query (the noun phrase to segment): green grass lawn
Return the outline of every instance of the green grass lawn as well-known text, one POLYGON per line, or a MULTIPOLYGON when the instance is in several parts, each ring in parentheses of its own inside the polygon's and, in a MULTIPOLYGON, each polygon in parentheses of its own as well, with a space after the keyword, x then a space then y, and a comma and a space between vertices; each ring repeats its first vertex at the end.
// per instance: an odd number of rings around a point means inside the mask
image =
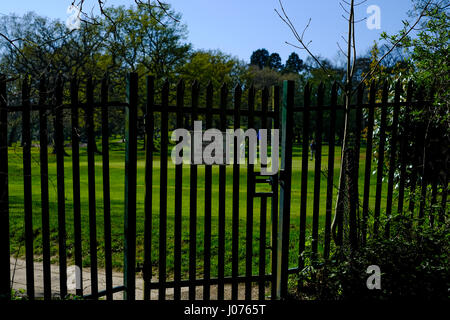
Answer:
MULTIPOLYGON (((123 263, 124 175, 125 144, 118 140, 111 139, 110 150, 111 206, 113 263, 114 268, 121 270, 123 263)), ((11 254, 24 256, 23 174, 22 163, 22 148, 12 146, 9 150, 9 177, 11 236, 11 254)), ((298 259, 299 218, 300 206, 301 149, 295 146, 293 164, 291 220, 291 248, 290 261, 291 267, 295 267, 298 259)), ((32 148, 33 221, 35 254, 38 260, 42 254, 41 239, 41 213, 39 148, 32 148)), ((80 155, 82 229, 83 249, 83 266, 90 266, 89 246, 87 152, 86 148, 81 148, 80 155)), ((138 154, 137 203, 137 263, 143 263, 144 213, 144 194, 145 152, 141 150, 142 144, 140 144, 138 154)), ((49 153, 49 174, 51 253, 53 262, 57 263, 58 241, 56 168, 56 156, 49 153)), ((72 169, 72 157, 65 157, 66 226, 67 234, 67 252, 69 263, 73 263, 74 255, 72 169)), ((155 154, 153 166, 153 183, 152 188, 153 196, 152 261, 155 273, 158 265, 159 231, 159 200, 160 162, 159 155, 155 154)), ((189 201, 190 187, 189 176, 190 170, 188 165, 183 165, 182 258, 182 271, 187 274, 189 257, 189 201)), ((175 190, 175 167, 169 159, 168 191, 167 252, 167 266, 169 275, 173 269, 174 210, 175 190)), ((204 166, 199 166, 198 170, 197 227, 197 270, 200 277, 203 269, 204 205, 205 184, 204 179, 204 166)), ((104 265, 102 170, 102 157, 96 154, 96 187, 98 258, 99 266, 104 265)), ((239 249, 240 273, 244 273, 245 268, 246 216, 246 167, 241 165, 240 176, 240 230, 239 249)), ((217 275, 218 221, 218 166, 213 166, 212 198, 212 270, 212 276, 217 275)), ((227 166, 226 202, 226 232, 225 269, 226 275, 231 275, 231 231, 232 203, 232 166, 227 166)), ((256 199, 254 205, 254 217, 253 258, 254 272, 257 272, 259 257, 259 232, 260 200, 256 199)), ((307 237, 311 232, 314 178, 314 161, 309 161, 307 237)), ((325 215, 326 177, 321 175, 319 249, 322 250, 325 215)), ((361 153, 359 186, 361 202, 364 180, 365 149, 361 153)), ((371 177, 370 207, 374 208, 376 175, 371 177)), ((334 179, 337 184, 340 158, 340 148, 336 148, 335 174, 334 179)), ((323 147, 322 170, 327 170, 328 160, 328 146, 323 147)), ((269 199, 268 208, 267 244, 270 245, 270 208, 271 204, 269 199)), ((383 186, 382 203, 382 212, 386 203, 386 186, 383 186)), ((266 253, 267 270, 270 270, 270 249, 266 253)), ((67 148, 69 155, 71 150, 67 148)))

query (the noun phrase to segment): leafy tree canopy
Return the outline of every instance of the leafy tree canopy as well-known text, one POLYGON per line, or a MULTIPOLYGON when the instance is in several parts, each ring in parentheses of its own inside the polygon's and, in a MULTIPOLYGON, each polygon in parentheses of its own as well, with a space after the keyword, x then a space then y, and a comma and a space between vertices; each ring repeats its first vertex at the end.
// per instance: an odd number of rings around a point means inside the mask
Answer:
POLYGON ((282 61, 280 55, 277 53, 273 53, 269 56, 269 60, 268 64, 269 68, 277 71, 281 70, 283 67, 282 61))
POLYGON ((257 66, 262 69, 268 65, 269 57, 270 57, 269 52, 265 49, 259 49, 255 51, 254 51, 251 56, 250 59, 250 64, 253 65, 257 66))
POLYGON ((304 68, 303 60, 301 60, 297 53, 293 52, 292 52, 288 58, 285 65, 283 72, 290 73, 288 72, 295 73, 300 73, 304 68))

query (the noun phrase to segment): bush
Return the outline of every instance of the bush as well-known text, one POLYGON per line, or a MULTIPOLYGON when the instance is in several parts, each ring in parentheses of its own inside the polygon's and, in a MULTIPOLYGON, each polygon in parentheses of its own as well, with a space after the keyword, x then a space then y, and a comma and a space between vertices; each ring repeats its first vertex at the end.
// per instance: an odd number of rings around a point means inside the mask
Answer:
POLYGON ((369 239, 365 246, 352 253, 342 249, 333 253, 332 257, 327 261, 316 258, 311 252, 305 252, 304 256, 306 264, 299 276, 299 280, 303 281, 303 287, 297 295, 298 298, 329 300, 370 299, 400 299, 405 298, 428 299, 450 299, 450 265, 449 261, 450 247, 450 226, 448 222, 438 227, 420 226, 417 221, 413 221, 403 216, 396 216, 392 222, 391 235, 389 239, 369 239), (381 273, 381 290, 368 290, 366 283, 371 274, 366 273, 367 268, 372 265, 380 266, 381 273))

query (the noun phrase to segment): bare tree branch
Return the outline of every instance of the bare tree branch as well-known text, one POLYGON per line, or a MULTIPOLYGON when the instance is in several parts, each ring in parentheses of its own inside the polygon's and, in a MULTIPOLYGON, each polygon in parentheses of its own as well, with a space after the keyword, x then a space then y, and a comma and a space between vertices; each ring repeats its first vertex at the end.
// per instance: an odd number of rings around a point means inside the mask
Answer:
MULTIPOLYGON (((433 0, 429 0, 426 4, 422 11, 415 22, 392 46, 377 62, 373 68, 366 74, 360 82, 359 85, 361 84, 370 77, 374 74, 378 67, 385 58, 402 42, 419 23, 424 16, 426 15, 427 11, 428 8, 432 1, 433 0)), ((356 88, 352 93, 352 94, 356 92, 356 88)))
POLYGON ((356 34, 355 25, 355 16, 353 11, 353 13, 352 20, 353 18, 352 25, 352 38, 353 56, 353 64, 352 69, 350 74, 350 78, 353 78, 355 72, 356 66, 357 55, 356 48, 356 39, 355 32, 356 34))
MULTIPOLYGON (((361 5, 367 2, 369 0, 364 0, 356 4, 353 4, 353 7, 356 7, 361 5)), ((352 5, 348 2, 344 0, 340 0, 343 2, 350 6, 352 5)))
MULTIPOLYGON (((168 8, 168 4, 159 0, 134 0, 134 3, 138 6, 142 6, 146 7, 150 9, 159 9, 163 11, 165 15, 176 22, 180 21, 170 12, 168 8)), ((86 14, 83 10, 83 6, 86 0, 72 0, 72 5, 79 7, 80 11, 87 19, 83 21, 93 24, 99 23, 92 13, 92 11, 90 16, 86 14)), ((114 21, 108 14, 105 9, 106 0, 97 0, 98 5, 101 15, 105 16, 105 18, 111 22, 113 26, 115 25, 114 21)), ((161 25, 165 26, 165 24, 161 21, 154 15, 152 15, 152 18, 156 19, 161 25)))
POLYGON ((337 45, 342 54, 346 57, 347 57, 347 55, 343 50, 340 45, 339 42, 336 42, 337 45))
MULTIPOLYGON (((348 30, 347 51, 347 71, 346 88, 345 92, 347 96, 348 94, 351 89, 350 84, 351 86, 351 81, 352 77, 351 76, 352 72, 351 68, 352 60, 352 41, 354 33, 354 0, 351 1, 350 15, 348 21, 349 21, 348 30)), ((356 59, 356 56, 354 56, 353 59, 356 59)))
POLYGON ((339 2, 339 4, 344 11, 348 14, 350 15, 350 13, 342 4, 342 2, 339 2))
MULTIPOLYGON (((304 40, 304 35, 306 31, 310 25, 312 19, 309 19, 308 23, 304 29, 301 37, 298 33, 295 27, 286 12, 283 5, 281 0, 279 0, 280 7, 282 12, 282 15, 276 8, 274 10, 280 18, 290 29, 292 33, 301 46, 297 46, 287 42, 286 43, 301 50, 305 50, 325 73, 330 79, 333 75, 326 69, 320 61, 311 51, 308 47, 311 41, 305 44, 304 40)), ((342 84, 338 83, 338 85, 342 87, 342 84)))

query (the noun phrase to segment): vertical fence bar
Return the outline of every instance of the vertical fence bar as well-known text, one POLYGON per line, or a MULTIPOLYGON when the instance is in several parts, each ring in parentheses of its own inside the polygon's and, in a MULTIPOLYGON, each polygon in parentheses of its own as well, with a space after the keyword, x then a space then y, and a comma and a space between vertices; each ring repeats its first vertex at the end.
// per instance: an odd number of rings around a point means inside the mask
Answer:
MULTIPOLYGON (((190 283, 189 288, 189 300, 196 300, 196 288, 195 284, 196 278, 197 237, 197 196, 198 192, 197 187, 198 166, 194 163, 195 159, 195 150, 191 154, 193 161, 191 161, 190 174, 190 216, 189 233, 190 237, 189 260, 189 279, 190 283)), ((194 124, 197 119, 197 112, 199 97, 199 83, 195 80, 192 85, 192 126, 194 131, 194 135, 196 134, 194 124)))
POLYGON ((314 179, 314 188, 313 211, 312 238, 312 253, 317 254, 318 249, 319 227, 320 193, 321 168, 322 160, 322 138, 323 118, 323 114, 324 86, 321 82, 318 89, 318 94, 316 113, 316 130, 315 137, 316 147, 314 179))
POLYGON ((144 280, 144 300, 150 300, 151 296, 151 292, 150 285, 152 277, 152 230, 153 226, 152 217, 153 219, 152 211, 153 197, 152 199, 153 173, 153 152, 154 144, 153 146, 154 132, 154 88, 154 77, 148 75, 146 79, 147 90, 146 94, 147 101, 145 117, 145 124, 146 144, 145 148, 146 152, 145 175, 145 202, 144 243, 144 268, 143 272, 144 280))
POLYGON ((60 278, 60 294, 63 299, 67 294, 67 269, 66 246, 66 228, 65 205, 65 194, 64 171, 64 158, 65 154, 64 147, 63 118, 63 108, 62 104, 63 100, 63 85, 61 76, 59 76, 57 80, 55 96, 55 106, 54 110, 55 114, 55 121, 54 125, 55 129, 55 144, 57 168, 57 185, 58 193, 57 191, 58 205, 58 228, 59 250, 60 278))
POLYGON ((404 114, 402 124, 403 129, 401 134, 400 141, 400 175, 398 197, 398 213, 401 214, 403 213, 404 201, 404 196, 406 180, 406 170, 407 154, 406 156, 407 144, 408 142, 406 129, 409 123, 409 117, 410 107, 413 91, 413 83, 410 81, 408 84, 406 99, 406 104, 404 110, 404 114))
POLYGON ((390 223, 389 219, 392 213, 393 198, 394 180, 395 166, 397 154, 397 138, 398 132, 399 112, 400 106, 399 106, 401 90, 401 82, 397 81, 395 88, 395 92, 393 112, 393 116, 391 133, 390 152, 388 182, 387 198, 386 215, 388 219, 385 230, 385 235, 388 239, 390 235, 390 223))
MULTIPOLYGON (((225 239, 226 195, 226 165, 225 163, 219 167, 219 206, 218 213, 219 217, 218 228, 218 289, 217 298, 219 301, 224 300, 224 281, 225 259, 225 239)), ((220 129, 223 134, 227 127, 227 118, 226 111, 227 107, 228 89, 226 84, 223 84, 221 88, 220 101, 220 129)))
POLYGON ((124 231, 125 238, 124 247, 124 285, 126 289, 124 293, 124 299, 129 300, 135 300, 135 293, 136 281, 135 277, 136 263, 136 190, 137 168, 137 115, 138 93, 138 73, 129 73, 127 77, 127 94, 128 106, 125 111, 126 112, 125 133, 126 142, 125 157, 125 200, 124 231))
POLYGON ((366 241, 367 233, 367 228, 369 213, 369 206, 370 184, 372 169, 373 140, 374 120, 375 103, 376 93, 376 86, 373 80, 370 87, 369 101, 368 118, 367 137, 366 152, 365 169, 364 188, 363 203, 362 226, 362 244, 364 245, 366 241))
POLYGON ((159 300, 165 300, 166 296, 166 290, 165 286, 167 274, 166 271, 167 260, 166 256, 167 248, 167 193, 168 167, 168 111, 169 91, 170 85, 168 81, 166 80, 163 86, 162 93, 162 106, 163 108, 161 114, 161 136, 160 159, 160 210, 159 233, 159 300))
POLYGON ((50 233, 49 210, 48 170, 48 138, 47 115, 47 111, 44 107, 47 101, 46 86, 45 79, 41 78, 39 86, 39 105, 40 141, 40 161, 41 195, 42 231, 42 245, 43 267, 44 300, 51 300, 51 286, 50 243, 50 233))
MULTIPOLYGON (((434 227, 435 211, 437 200, 438 176, 436 173, 432 173, 430 172, 431 177, 432 175, 431 181, 428 182, 431 184, 431 202, 428 208, 428 210, 429 226, 433 228, 434 227)), ((428 101, 430 101, 429 108, 429 109, 433 109, 435 106, 433 105, 435 96, 435 90, 436 90, 434 86, 429 87, 428 97, 428 101)), ((428 171, 430 170, 428 167, 428 171)))
MULTIPOLYGON (((261 198, 260 215, 260 221, 259 244, 259 265, 258 300, 265 300, 265 285, 266 263, 266 241, 267 219, 267 200, 266 196, 261 198)), ((268 110, 269 92, 267 87, 264 87, 262 94, 262 98, 261 109, 262 113, 261 120, 261 129, 268 129, 268 110)), ((261 163, 261 167, 268 167, 266 166, 261 163)), ((272 189, 273 194, 279 190, 276 191, 272 189)), ((270 138, 270 135, 266 136, 270 138)))
MULTIPOLYGON (((300 217, 299 250, 298 262, 298 266, 300 270, 303 268, 304 262, 301 254, 305 251, 306 228, 307 206, 307 191, 308 169, 308 158, 309 136, 309 124, 310 120, 309 118, 310 99, 311 89, 310 84, 306 84, 304 91, 304 101, 303 124, 302 147, 302 158, 301 181, 300 217)), ((298 281, 298 287, 300 288, 302 282, 298 281)))
POLYGON ((378 237, 378 234, 380 222, 381 200, 382 185, 384 162, 384 156, 386 136, 386 129, 387 107, 388 97, 389 85, 387 81, 385 81, 383 87, 382 96, 381 113, 379 137, 378 159, 377 174, 377 179, 375 200, 374 223, 373 232, 374 230, 374 237, 378 237))
POLYGON ((353 161, 349 164, 353 167, 353 173, 352 184, 350 187, 351 198, 350 199, 349 230, 350 242, 352 249, 357 249, 359 242, 358 243, 359 218, 359 182, 358 184, 359 176, 360 148, 361 137, 362 115, 362 107, 364 91, 364 86, 362 83, 357 89, 356 115, 355 134, 354 157, 353 161))
MULTIPOLYGON (((418 166, 417 159, 414 159, 411 171, 410 178, 409 195, 409 199, 408 210, 412 218, 414 215, 416 200, 416 191, 418 170, 418 166)), ((412 147, 412 152, 418 154, 418 150, 417 150, 420 146, 420 134, 415 130, 410 138, 413 138, 415 142, 412 147)), ((417 97, 416 101, 420 100, 421 92, 422 88, 418 87, 415 93, 417 97)), ((411 111, 415 110, 411 105, 411 111)))
POLYGON ((258 300, 265 300, 265 281, 264 279, 266 271, 265 261, 266 247, 266 235, 267 213, 267 197, 261 197, 260 220, 260 238, 259 249, 260 253, 259 270, 259 289, 258 300))
MULTIPOLYGON (((234 139, 234 146, 233 177, 233 194, 232 217, 232 300, 237 300, 238 296, 238 279, 237 279, 239 271, 239 195, 240 173, 240 166, 238 162, 238 157, 239 147, 237 142, 238 140, 236 136, 234 139)), ((234 91, 234 130, 240 129, 240 115, 242 91, 241 86, 237 85, 234 91)))
POLYGON ((335 139, 336 117, 337 93, 337 84, 338 83, 334 82, 332 87, 331 94, 331 100, 330 104, 331 108, 330 113, 329 136, 329 145, 327 183, 326 213, 325 222, 324 252, 325 259, 328 259, 330 254, 331 232, 332 205, 333 203, 334 175, 335 146, 335 139))
MULTIPOLYGON (((203 290, 203 300, 210 301, 210 293, 211 265, 211 227, 212 205, 212 165, 205 165, 205 201, 204 228, 204 276, 205 282, 203 290)), ((205 130, 211 129, 212 125, 213 92, 213 86, 211 82, 209 82, 206 92, 206 126, 205 130)))
MULTIPOLYGON (((279 182, 278 174, 272 176, 272 189, 274 193, 271 203, 271 221, 272 227, 271 231, 272 235, 271 240, 271 248, 272 264, 271 268, 272 272, 271 299, 276 300, 278 296, 277 295, 278 290, 277 287, 277 278, 279 274, 278 263, 278 215, 278 180, 279 182)), ((280 110, 280 86, 274 86, 272 93, 272 107, 274 112, 273 125, 271 128, 273 127, 274 130, 279 130, 280 122, 279 112, 280 110)))
MULTIPOLYGON (((246 222, 246 262, 245 269, 246 267, 245 300, 251 300, 252 289, 251 275, 252 277, 253 250, 253 192, 255 188, 254 183, 254 164, 252 164, 250 159, 252 146, 251 145, 252 141, 249 137, 248 142, 248 149, 247 180, 247 202, 246 207, 247 211, 246 222)), ((255 87, 251 86, 248 93, 248 129, 254 129, 255 125, 254 120, 255 98, 255 87)))
POLYGON ((8 183, 8 151, 7 134, 8 136, 7 125, 8 119, 7 112, 6 77, 2 74, 0 74, 0 160, 1 158, 0 165, 0 300, 8 300, 11 298, 10 277, 10 243, 9 220, 9 206, 8 183))
POLYGON ((267 87, 264 87, 262 91, 261 102, 261 129, 265 129, 267 130, 269 128, 268 123, 268 113, 269 95, 269 91, 267 87))
POLYGON ((290 211, 291 199, 292 156, 293 122, 294 111, 293 113, 294 104, 295 86, 295 81, 283 81, 283 88, 282 111, 282 142, 281 146, 282 152, 281 158, 280 187, 280 224, 278 240, 278 266, 279 274, 277 277, 278 283, 277 287, 278 289, 277 296, 283 299, 287 298, 288 282, 289 256, 290 211))
POLYGON ((442 186, 442 190, 441 203, 439 213, 439 223, 443 224, 445 221, 447 213, 447 205, 448 185, 448 181, 447 174, 446 174, 444 179, 443 180, 444 184, 442 186))
POLYGON ((429 216, 429 224, 433 229, 434 225, 435 218, 434 213, 434 209, 432 208, 435 208, 437 204, 437 199, 438 185, 437 177, 433 179, 432 187, 431 200, 429 216))
POLYGON ((89 235, 91 271, 91 293, 94 299, 97 299, 98 289, 97 257, 97 234, 96 211, 96 202, 95 179, 95 157, 96 145, 94 129, 94 100, 93 91, 94 91, 92 79, 90 76, 87 81, 86 94, 87 103, 86 108, 86 118, 88 142, 88 181, 89 203, 89 235))
MULTIPOLYGON (((422 153, 421 166, 421 193, 419 205, 419 224, 423 223, 425 211, 427 192, 427 186, 428 182, 426 178, 428 175, 427 164, 426 166, 427 160, 427 148, 426 148, 428 141, 429 137, 425 128, 425 124, 424 122, 422 128, 424 128, 423 132, 418 131, 417 134, 423 134, 421 138, 416 141, 422 141, 422 144, 417 145, 421 148, 420 152, 422 153)), ((426 111, 427 106, 424 101, 424 89, 422 86, 420 91, 419 89, 418 100, 418 105, 422 107, 422 111, 426 111)))
POLYGON ((102 114, 101 112, 102 124, 102 158, 103 180, 103 196, 104 218, 104 239, 105 261, 105 275, 107 295, 106 294, 107 300, 112 300, 113 296, 112 289, 113 289, 112 266, 112 256, 111 233, 110 185, 109 153, 109 128, 108 123, 109 119, 108 104, 108 94, 109 86, 107 77, 102 79, 101 88, 101 106, 102 114))
MULTIPOLYGON (((82 238, 81 215, 80 192, 80 174, 79 151, 80 134, 79 119, 78 80, 74 77, 71 81, 70 93, 71 95, 71 124, 72 128, 71 132, 72 152, 73 199, 74 238, 74 248, 75 264, 80 270, 79 278, 81 284, 83 283, 82 270, 82 238)), ((76 289, 76 293, 79 297, 83 295, 83 284, 81 287, 76 289)), ((42 142, 41 147, 42 149, 42 142)))
POLYGON ((27 295, 32 301, 35 295, 34 280, 34 258, 33 239, 32 202, 32 192, 31 169, 31 140, 30 119, 31 107, 30 103, 28 78, 24 78, 22 85, 22 103, 23 107, 22 120, 22 133, 23 155, 23 167, 24 189, 24 213, 26 261, 26 271, 27 295))
MULTIPOLYGON (((181 288, 180 284, 181 278, 181 252, 182 230, 182 189, 183 167, 183 162, 181 162, 175 166, 175 205, 174 238, 174 279, 175 283, 174 292, 174 300, 181 300, 181 288)), ((184 93, 185 87, 184 83, 181 79, 177 86, 177 111, 176 118, 177 128, 182 128, 183 126, 184 93)))

